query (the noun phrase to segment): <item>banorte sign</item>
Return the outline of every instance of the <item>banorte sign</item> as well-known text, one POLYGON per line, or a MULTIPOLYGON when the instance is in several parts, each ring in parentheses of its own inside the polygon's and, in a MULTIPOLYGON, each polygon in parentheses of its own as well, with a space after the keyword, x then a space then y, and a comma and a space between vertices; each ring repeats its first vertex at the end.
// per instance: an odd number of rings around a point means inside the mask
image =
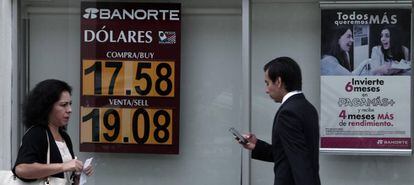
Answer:
POLYGON ((86 8, 84 13, 82 17, 85 19, 90 19, 113 20, 153 20, 158 21, 156 20, 176 21, 180 21, 179 10, 163 10, 147 9, 149 10, 141 9, 112 9, 114 10, 108 9, 86 8))

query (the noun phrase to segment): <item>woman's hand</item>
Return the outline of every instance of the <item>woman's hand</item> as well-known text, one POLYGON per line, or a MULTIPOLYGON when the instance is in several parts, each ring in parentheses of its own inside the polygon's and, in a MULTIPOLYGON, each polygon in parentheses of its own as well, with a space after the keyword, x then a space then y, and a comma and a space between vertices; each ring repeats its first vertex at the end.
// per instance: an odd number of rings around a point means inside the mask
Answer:
POLYGON ((390 68, 391 64, 392 63, 387 62, 389 63, 386 63, 380 66, 376 69, 374 69, 374 75, 388 75, 389 73, 390 68))
POLYGON ((73 159, 67 162, 63 163, 62 164, 62 168, 63 172, 72 171, 78 172, 82 172, 83 168, 83 164, 82 161, 75 159, 73 159))
POLYGON ((81 174, 82 172, 86 174, 88 176, 89 176, 93 175, 94 171, 94 169, 93 165, 90 165, 88 166, 81 171, 83 172, 78 171, 77 170, 74 174, 73 182, 75 182, 72 184, 76 185, 79 185, 80 179, 81 174))
POLYGON ((87 176, 89 176, 93 175, 94 171, 94 169, 93 165, 90 165, 86 167, 83 171, 87 176))
POLYGON ((377 70, 377 74, 380 75, 393 75, 401 73, 403 71, 400 69, 393 69, 392 67, 392 63, 397 61, 393 61, 391 62, 387 62, 378 68, 380 69, 377 70))

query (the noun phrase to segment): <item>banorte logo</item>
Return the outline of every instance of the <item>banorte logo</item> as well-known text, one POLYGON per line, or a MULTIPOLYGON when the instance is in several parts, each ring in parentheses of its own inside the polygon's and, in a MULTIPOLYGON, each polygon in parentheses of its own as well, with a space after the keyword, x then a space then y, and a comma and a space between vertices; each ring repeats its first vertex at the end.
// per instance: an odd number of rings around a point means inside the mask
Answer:
POLYGON ((98 9, 94 8, 86 8, 85 11, 84 15, 83 13, 83 18, 88 19, 95 19, 97 18, 97 14, 99 11, 98 9))
POLYGON ((379 145, 381 145, 385 142, 384 141, 380 139, 380 140, 377 141, 378 146, 379 145))

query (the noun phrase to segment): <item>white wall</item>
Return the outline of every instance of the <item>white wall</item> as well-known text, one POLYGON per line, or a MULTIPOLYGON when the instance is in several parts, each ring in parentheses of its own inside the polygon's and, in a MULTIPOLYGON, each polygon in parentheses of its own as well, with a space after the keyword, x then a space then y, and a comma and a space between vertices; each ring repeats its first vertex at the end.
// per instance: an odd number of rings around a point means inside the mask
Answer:
MULTIPOLYGON (((291 57, 298 62, 302 70, 303 88, 305 95, 314 106, 319 108, 319 79, 320 73, 319 69, 320 47, 320 15, 319 4, 315 3, 253 3, 252 8, 252 108, 252 132, 262 139, 271 142, 271 130, 275 113, 279 105, 274 102, 265 92, 263 66, 269 61, 277 57, 283 56, 287 56, 291 57)), ((252 160, 252 185, 267 184, 272 184, 274 179, 273 170, 273 164, 256 160, 252 160)), ((322 178, 325 176, 321 173, 322 178)))
POLYGON ((0 51, 0 86, 3 90, 0 94, 0 137, 2 142, 2 146, 0 152, 0 169, 10 169, 11 163, 11 107, 12 103, 11 99, 12 63, 12 0, 2 0, 0 3, 0 48, 2 48, 0 51))

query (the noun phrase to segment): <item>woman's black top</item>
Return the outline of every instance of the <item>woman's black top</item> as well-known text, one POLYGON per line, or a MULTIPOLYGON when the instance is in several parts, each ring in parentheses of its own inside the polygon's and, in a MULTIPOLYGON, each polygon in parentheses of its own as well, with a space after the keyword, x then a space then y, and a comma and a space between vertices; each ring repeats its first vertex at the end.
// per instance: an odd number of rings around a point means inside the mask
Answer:
MULTIPOLYGON (((46 132, 46 130, 49 136, 50 150, 50 163, 62 163, 62 158, 59 150, 50 131, 48 127, 41 126, 37 125, 32 127, 27 131, 23 137, 22 141, 15 164, 12 170, 15 175, 15 167, 20 164, 25 163, 25 164, 36 163, 40 163, 47 164, 47 150, 48 146, 46 132)), ((74 157, 73 148, 71 140, 69 136, 63 129, 59 129, 59 132, 64 140, 70 152, 73 160, 74 157)), ((51 176, 53 177, 64 178, 64 173, 58 173, 51 176)), ((18 177, 24 181, 33 181, 37 179, 25 179, 18 177)))

